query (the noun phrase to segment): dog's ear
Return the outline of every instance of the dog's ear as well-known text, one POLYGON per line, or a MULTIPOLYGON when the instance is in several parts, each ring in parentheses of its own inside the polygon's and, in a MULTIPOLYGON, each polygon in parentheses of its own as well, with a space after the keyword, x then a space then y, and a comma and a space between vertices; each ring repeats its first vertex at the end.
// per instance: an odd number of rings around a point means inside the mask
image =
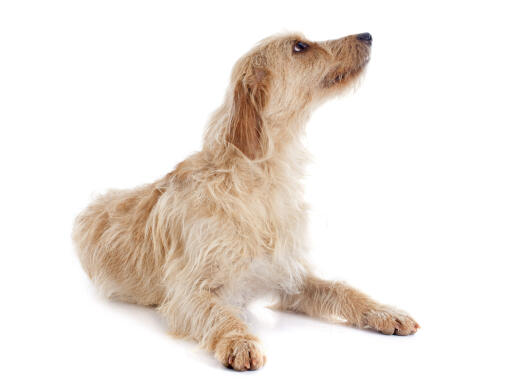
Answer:
POLYGON ((233 91, 233 100, 231 116, 228 129, 227 137, 227 141, 237 147, 244 155, 253 160, 261 156, 267 143, 267 139, 264 126, 261 115, 267 101, 268 95, 269 72, 262 66, 256 66, 250 65, 247 71, 244 72, 236 82, 233 91))

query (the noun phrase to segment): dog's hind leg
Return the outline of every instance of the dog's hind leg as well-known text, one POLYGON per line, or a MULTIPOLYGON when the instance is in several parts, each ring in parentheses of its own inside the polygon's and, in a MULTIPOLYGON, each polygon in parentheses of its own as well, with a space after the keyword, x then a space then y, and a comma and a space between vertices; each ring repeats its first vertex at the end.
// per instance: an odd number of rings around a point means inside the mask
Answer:
POLYGON ((389 306, 380 304, 361 292, 341 282, 325 281, 309 275, 298 294, 282 294, 279 302, 275 307, 279 309, 304 313, 311 316, 320 317, 341 317, 353 325, 363 328, 368 327, 386 334, 408 335, 415 333, 419 326, 415 320, 404 312, 389 306))
POLYGON ((168 322, 172 332, 179 336, 188 336, 200 342, 203 347, 214 352, 216 358, 225 366, 241 371, 258 369, 264 365, 266 358, 262 352, 257 338, 248 333, 248 327, 237 315, 237 310, 222 303, 215 295, 208 291, 198 290, 185 296, 179 295, 173 296, 159 307, 160 312, 168 322))

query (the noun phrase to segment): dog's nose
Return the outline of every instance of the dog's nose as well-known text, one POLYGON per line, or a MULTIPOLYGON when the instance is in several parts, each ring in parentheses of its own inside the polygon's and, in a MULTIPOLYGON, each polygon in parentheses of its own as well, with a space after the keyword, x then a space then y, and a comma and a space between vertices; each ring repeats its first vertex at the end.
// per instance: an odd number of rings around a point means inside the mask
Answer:
POLYGON ((365 42, 369 44, 373 43, 372 42, 372 38, 371 34, 366 32, 367 33, 362 33, 357 35, 357 39, 365 42))

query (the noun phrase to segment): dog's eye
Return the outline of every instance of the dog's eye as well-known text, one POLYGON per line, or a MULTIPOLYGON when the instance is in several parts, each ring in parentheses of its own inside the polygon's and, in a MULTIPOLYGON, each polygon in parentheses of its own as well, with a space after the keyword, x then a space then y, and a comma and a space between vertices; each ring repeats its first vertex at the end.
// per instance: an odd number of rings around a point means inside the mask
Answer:
POLYGON ((299 41, 297 42, 296 42, 293 48, 293 51, 296 52, 302 52, 306 50, 309 46, 309 45, 303 42, 299 41))

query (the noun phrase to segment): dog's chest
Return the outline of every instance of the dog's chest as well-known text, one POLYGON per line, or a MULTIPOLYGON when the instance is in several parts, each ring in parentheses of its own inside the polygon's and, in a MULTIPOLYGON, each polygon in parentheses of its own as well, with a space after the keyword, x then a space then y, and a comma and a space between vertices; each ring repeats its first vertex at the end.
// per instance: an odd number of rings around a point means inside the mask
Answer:
POLYGON ((277 197, 273 196, 263 201, 253 203, 259 206, 253 208, 254 212, 258 212, 262 214, 259 220, 259 225, 252 228, 260 228, 260 233, 254 236, 260 241, 258 249, 259 253, 250 257, 250 261, 222 290, 222 295, 227 302, 236 306, 242 306, 256 298, 281 292, 296 293, 301 285, 306 270, 305 259, 307 247, 306 236, 307 210, 305 205, 300 201, 282 195, 277 197))
POLYGON ((305 266, 297 259, 291 256, 277 260, 268 256, 264 256, 253 260, 248 267, 235 278, 222 288, 218 294, 222 297, 225 302, 235 306, 243 307, 255 299, 263 297, 274 296, 281 292, 292 293, 296 293, 301 285, 305 272, 305 266))
POLYGON ((302 190, 291 173, 281 173, 249 186, 233 187, 222 198, 219 205, 222 209, 222 219, 213 218, 206 226, 200 226, 211 230, 195 232, 206 237, 205 241, 190 244, 194 251, 191 255, 199 254, 206 248, 198 246, 208 244, 208 250, 215 250, 202 271, 209 287, 227 303, 237 306, 242 306, 256 298, 278 292, 296 293, 301 284, 306 271, 305 258, 307 247, 306 237, 307 207, 303 201, 302 190))

